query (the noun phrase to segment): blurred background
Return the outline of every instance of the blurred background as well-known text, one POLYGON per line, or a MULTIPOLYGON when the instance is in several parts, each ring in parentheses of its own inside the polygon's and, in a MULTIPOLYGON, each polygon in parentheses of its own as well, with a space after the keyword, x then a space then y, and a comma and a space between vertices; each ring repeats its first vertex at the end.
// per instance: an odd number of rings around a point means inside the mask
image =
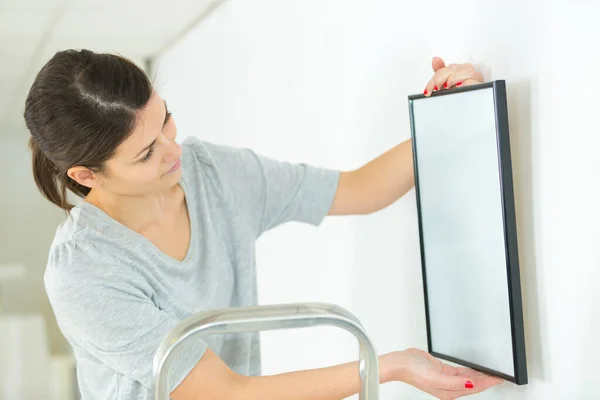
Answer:
MULTIPOLYGON (((60 49, 79 48, 122 54, 145 69, 168 104, 178 125, 180 139, 193 135, 214 142, 249 147, 269 157, 343 169, 357 168, 410 136, 407 95, 422 92, 432 73, 431 58, 438 55, 450 63, 474 62, 488 80, 507 80, 530 385, 519 387, 506 383, 473 398, 492 399, 600 399, 600 335, 598 283, 600 279, 600 210, 598 206, 600 173, 600 127, 596 118, 600 104, 596 92, 600 4, 586 0, 537 0, 403 2, 388 0, 169 0, 0 0, 0 400, 35 399, 78 399, 74 359, 56 324, 42 284, 49 246, 64 213, 43 198, 33 183, 27 141, 29 136, 22 117, 25 97, 39 69, 60 49)), ((414 190, 391 207, 368 217, 330 218, 318 229, 292 223, 268 233, 258 242, 258 260, 260 304, 325 300, 346 307, 360 318, 380 353, 412 347, 427 348, 415 198, 414 190)), ((357 359, 357 346, 353 338, 334 328, 264 333, 263 352, 264 374, 324 366, 357 359)), ((382 398, 430 399, 401 383, 382 386, 382 398)))

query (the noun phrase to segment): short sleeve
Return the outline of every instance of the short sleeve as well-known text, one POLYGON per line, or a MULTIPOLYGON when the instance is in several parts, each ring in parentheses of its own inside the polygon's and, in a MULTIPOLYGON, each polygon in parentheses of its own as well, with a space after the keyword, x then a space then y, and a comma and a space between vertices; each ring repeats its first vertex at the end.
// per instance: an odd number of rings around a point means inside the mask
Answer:
POLYGON ((252 225, 258 237, 264 232, 286 222, 296 221, 318 226, 328 213, 333 203, 339 182, 340 171, 305 164, 280 161, 260 155, 249 149, 234 147, 203 142, 198 142, 194 146, 205 146, 200 152, 205 151, 216 169, 217 178, 221 180, 238 212, 252 225))
MULTIPOLYGON (((81 349, 115 371, 151 390, 153 386, 152 370, 155 353, 164 338, 179 322, 158 308, 154 303, 146 290, 125 274, 118 274, 116 269, 103 266, 86 265, 85 270, 69 264, 68 274, 50 266, 45 274, 46 290, 58 323, 64 335, 81 349)), ((173 354, 174 360, 169 377, 170 392, 174 390, 183 380, 200 360, 208 347, 205 341, 191 339, 182 343, 173 354)))

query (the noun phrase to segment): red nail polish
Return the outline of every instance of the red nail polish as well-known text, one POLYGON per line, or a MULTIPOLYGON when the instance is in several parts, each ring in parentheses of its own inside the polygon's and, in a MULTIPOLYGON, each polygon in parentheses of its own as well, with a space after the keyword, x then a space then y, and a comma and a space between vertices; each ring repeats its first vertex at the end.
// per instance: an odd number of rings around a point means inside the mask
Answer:
POLYGON ((474 388, 474 386, 472 382, 470 381, 466 381, 465 386, 465 388, 469 388, 470 389, 474 388))
POLYGON ((434 87, 434 90, 438 91, 439 90, 436 84, 434 87))
POLYGON ((445 82, 443 86, 445 88, 449 87, 448 86, 447 82, 445 82))
POLYGON ((457 82, 455 86, 458 87, 462 85, 462 82, 458 82, 458 84, 457 82))
POLYGON ((425 95, 427 95, 428 92, 426 88, 423 93, 425 95))

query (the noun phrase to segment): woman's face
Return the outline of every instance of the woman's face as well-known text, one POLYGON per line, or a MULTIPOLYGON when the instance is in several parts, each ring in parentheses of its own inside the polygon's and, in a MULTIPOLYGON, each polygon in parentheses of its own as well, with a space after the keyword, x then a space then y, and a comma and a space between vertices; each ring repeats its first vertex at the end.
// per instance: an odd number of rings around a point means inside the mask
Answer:
POLYGON ((172 187, 178 183, 181 176, 180 157, 182 153, 181 148, 175 141, 177 133, 176 124, 167 109, 166 102, 155 92, 144 109, 140 112, 135 130, 117 149, 115 156, 106 163, 106 167, 99 179, 101 189, 120 195, 137 196, 156 193, 172 187))

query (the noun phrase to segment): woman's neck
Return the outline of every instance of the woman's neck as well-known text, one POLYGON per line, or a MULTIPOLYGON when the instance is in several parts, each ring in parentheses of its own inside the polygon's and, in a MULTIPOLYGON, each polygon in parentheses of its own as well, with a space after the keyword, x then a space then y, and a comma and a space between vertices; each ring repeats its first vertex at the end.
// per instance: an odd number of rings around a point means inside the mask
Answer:
POLYGON ((184 202, 184 192, 179 184, 162 192, 144 196, 126 196, 108 192, 98 189, 94 189, 86 196, 85 201, 101 209, 111 217, 122 224, 139 233, 140 233, 178 214, 184 202))

